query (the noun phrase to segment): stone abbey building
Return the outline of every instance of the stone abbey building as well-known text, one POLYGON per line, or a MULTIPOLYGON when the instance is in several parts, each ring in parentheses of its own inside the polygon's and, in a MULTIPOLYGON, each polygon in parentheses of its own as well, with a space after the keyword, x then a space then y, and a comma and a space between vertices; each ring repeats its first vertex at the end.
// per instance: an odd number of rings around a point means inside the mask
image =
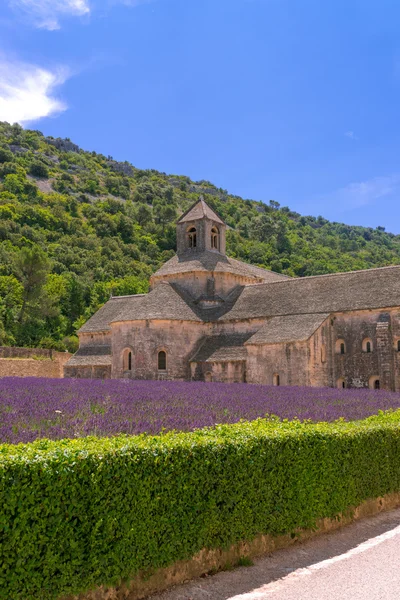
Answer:
POLYGON ((111 298, 79 331, 80 348, 64 367, 64 377, 191 380, 258 383, 278 385, 364 387, 400 390, 400 265, 353 272, 298 278, 293 278, 250 265, 228 257, 225 250, 226 225, 204 200, 200 199, 177 222, 177 254, 150 278, 151 291, 147 294, 111 298))

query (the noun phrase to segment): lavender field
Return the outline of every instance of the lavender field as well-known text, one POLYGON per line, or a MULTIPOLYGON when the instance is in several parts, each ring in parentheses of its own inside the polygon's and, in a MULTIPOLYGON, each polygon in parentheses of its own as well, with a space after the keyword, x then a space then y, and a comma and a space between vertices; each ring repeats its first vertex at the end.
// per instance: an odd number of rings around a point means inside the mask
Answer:
POLYGON ((0 382, 0 443, 30 442, 38 438, 62 439, 92 435, 101 436, 113 436, 121 433, 130 434, 146 433, 156 434, 162 431, 175 430, 187 431, 221 423, 233 423, 243 419, 250 420, 267 415, 276 415, 282 418, 318 421, 334 421, 341 417, 347 420, 358 420, 391 408, 400 408, 400 394, 382 391, 358 390, 341 390, 326 388, 273 387, 244 384, 231 384, 111 380, 91 380, 20 378, 2 378, 0 382))

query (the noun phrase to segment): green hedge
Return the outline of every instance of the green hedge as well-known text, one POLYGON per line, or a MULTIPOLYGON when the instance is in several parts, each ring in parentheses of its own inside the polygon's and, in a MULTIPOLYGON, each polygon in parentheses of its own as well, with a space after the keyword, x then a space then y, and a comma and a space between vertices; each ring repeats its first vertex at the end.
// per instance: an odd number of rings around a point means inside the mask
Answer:
POLYGON ((394 412, 357 423, 305 424, 261 420, 188 433, 102 439, 90 438, 57 442, 41 441, 26 445, 0 446, 0 598, 9 600, 48 599, 87 590, 101 584, 112 585, 128 579, 140 570, 152 570, 194 556, 202 547, 226 547, 239 540, 252 538, 259 533, 279 534, 313 526, 319 517, 332 517, 364 500, 400 490, 400 416, 394 412))

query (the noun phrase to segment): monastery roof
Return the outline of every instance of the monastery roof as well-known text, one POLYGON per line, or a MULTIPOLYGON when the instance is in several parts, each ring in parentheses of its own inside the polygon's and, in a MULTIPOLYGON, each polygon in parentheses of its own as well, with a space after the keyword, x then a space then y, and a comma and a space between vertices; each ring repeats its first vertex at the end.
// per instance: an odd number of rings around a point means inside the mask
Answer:
MULTIPOLYGON (((195 306, 191 303, 189 298, 183 296, 176 287, 166 283, 159 283, 150 293, 143 295, 136 301, 129 300, 122 306, 120 311, 114 316, 110 322, 153 319, 170 320, 201 321, 202 320, 195 311, 195 306)), ((137 298, 132 295, 131 299, 137 298)))
POLYGON ((82 333, 101 332, 110 330, 110 324, 119 313, 129 304, 138 302, 145 294, 140 294, 131 296, 112 297, 80 328, 79 332, 82 333))
POLYGON ((204 336, 200 342, 200 346, 198 350, 191 360, 191 362, 219 362, 241 360, 245 360, 247 356, 247 352, 244 343, 251 337, 252 333, 233 333, 231 334, 225 334, 210 336, 204 336))
POLYGON ((221 315, 220 320, 248 319, 272 316, 302 314, 339 312, 400 306, 400 265, 352 272, 299 278, 291 278, 287 280, 246 286, 229 312, 221 315))
POLYGON ((265 324, 246 342, 246 345, 259 344, 267 344, 284 343, 308 340, 316 330, 325 320, 330 314, 306 314, 281 316, 269 318, 265 324))
POLYGON ((290 278, 245 286, 238 286, 231 292, 222 305, 214 308, 203 308, 195 302, 188 292, 180 288, 178 284, 159 283, 149 294, 112 298, 81 328, 80 333, 110 330, 110 322, 160 319, 206 322, 260 319, 292 315, 301 315, 305 318, 281 321, 270 319, 270 327, 266 326, 264 333, 261 329, 253 339, 253 343, 262 343, 256 340, 266 339, 263 343, 275 343, 293 338, 303 340, 313 326, 317 327, 330 313, 369 309, 382 309, 394 306, 400 306, 400 265, 360 271, 299 278, 290 278), (281 337, 277 338, 279 328, 281 337))
POLYGON ((202 197, 184 213, 177 222, 180 223, 187 222, 204 218, 207 218, 217 223, 224 225, 223 221, 217 214, 205 201, 202 197))
POLYGON ((291 279, 289 276, 273 272, 272 271, 251 265, 224 255, 218 252, 210 251, 197 252, 192 250, 179 257, 176 255, 166 262, 151 278, 157 278, 170 275, 181 274, 189 272, 206 272, 229 273, 240 276, 266 281, 274 281, 291 279))
POLYGON ((70 358, 66 364, 66 366, 104 366, 111 365, 111 346, 89 345, 78 348, 80 349, 70 358))

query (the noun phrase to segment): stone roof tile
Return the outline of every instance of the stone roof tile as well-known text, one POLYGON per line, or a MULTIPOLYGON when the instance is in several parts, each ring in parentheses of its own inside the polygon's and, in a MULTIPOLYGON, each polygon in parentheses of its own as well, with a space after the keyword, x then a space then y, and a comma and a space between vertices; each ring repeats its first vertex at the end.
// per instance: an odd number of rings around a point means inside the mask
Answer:
POLYGON ((178 223, 181 223, 200 219, 207 218, 217 223, 224 225, 223 221, 217 214, 207 203, 202 197, 197 201, 179 218, 178 223))
POLYGON ((137 294, 139 295, 116 297, 112 297, 80 328, 79 333, 101 332, 110 330, 110 324, 115 318, 121 310, 126 308, 126 306, 134 303, 138 303, 146 294, 137 294))
POLYGON ((251 345, 283 343, 308 340, 316 330, 326 319, 330 314, 308 314, 281 316, 269 318, 266 323, 251 337, 246 341, 246 345, 251 345))
POLYGON ((209 251, 197 252, 192 250, 179 257, 176 255, 166 262, 152 277, 152 279, 162 278, 166 276, 191 272, 202 272, 229 273, 240 276, 247 277, 254 280, 265 281, 274 281, 290 279, 289 276, 273 272, 269 270, 254 266, 232 258, 228 257, 217 252, 209 251))
POLYGON ((284 281, 279 281, 246 286, 229 312, 221 315, 220 320, 248 319, 282 315, 339 312, 400 306, 400 265, 380 268, 343 273, 297 278, 291 278, 284 281))
POLYGON ((211 336, 204 336, 200 342, 200 346, 198 350, 191 360, 191 362, 223 362, 245 360, 247 356, 247 352, 244 343, 251 337, 252 333, 239 334, 233 333, 231 334, 223 334, 211 336))
POLYGON ((145 295, 137 302, 126 302, 126 304, 121 310, 110 322, 137 320, 146 320, 150 319, 198 321, 202 320, 196 313, 188 297, 184 298, 174 287, 166 283, 161 283, 149 293, 145 295))
POLYGON ((111 365, 111 346, 107 345, 89 345, 80 347, 76 353, 69 359, 65 366, 104 366, 111 365))

